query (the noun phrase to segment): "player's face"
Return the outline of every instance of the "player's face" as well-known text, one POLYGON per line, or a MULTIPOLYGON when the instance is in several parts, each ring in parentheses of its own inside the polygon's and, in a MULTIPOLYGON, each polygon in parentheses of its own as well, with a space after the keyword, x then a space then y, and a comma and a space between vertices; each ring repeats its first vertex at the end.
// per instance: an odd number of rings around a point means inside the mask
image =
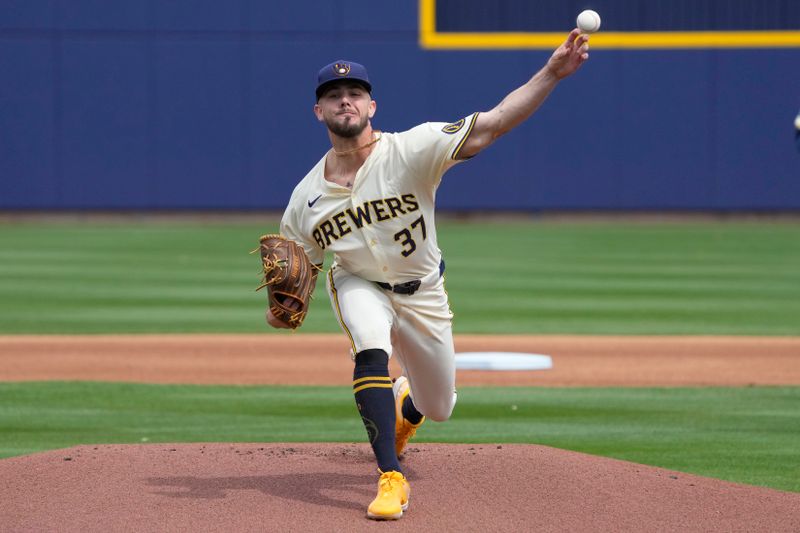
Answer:
POLYGON ((314 109, 318 119, 324 123, 332 133, 344 138, 354 138, 361 134, 374 114, 376 106, 369 93, 359 83, 338 83, 321 95, 320 99, 314 109))

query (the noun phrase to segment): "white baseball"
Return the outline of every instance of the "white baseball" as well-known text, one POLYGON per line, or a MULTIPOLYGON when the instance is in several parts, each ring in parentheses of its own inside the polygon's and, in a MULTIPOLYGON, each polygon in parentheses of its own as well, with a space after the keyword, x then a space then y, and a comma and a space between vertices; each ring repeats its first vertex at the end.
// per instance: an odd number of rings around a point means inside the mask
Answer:
POLYGON ((592 10, 584 10, 577 16, 577 26, 583 33, 593 33, 599 30, 601 24, 601 20, 599 14, 592 10))

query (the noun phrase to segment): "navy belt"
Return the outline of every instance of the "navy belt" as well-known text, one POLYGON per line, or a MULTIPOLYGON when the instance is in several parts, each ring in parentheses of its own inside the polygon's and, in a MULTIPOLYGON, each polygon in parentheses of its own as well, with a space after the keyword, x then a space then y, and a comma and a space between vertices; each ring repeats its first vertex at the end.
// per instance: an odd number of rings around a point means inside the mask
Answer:
MULTIPOLYGON (((376 282, 377 285, 383 289, 399 294, 413 295, 418 290, 421 284, 421 279, 417 279, 392 286, 388 283, 380 282, 376 282)), ((445 270, 445 261, 442 259, 439 266, 439 275, 442 276, 445 270)))

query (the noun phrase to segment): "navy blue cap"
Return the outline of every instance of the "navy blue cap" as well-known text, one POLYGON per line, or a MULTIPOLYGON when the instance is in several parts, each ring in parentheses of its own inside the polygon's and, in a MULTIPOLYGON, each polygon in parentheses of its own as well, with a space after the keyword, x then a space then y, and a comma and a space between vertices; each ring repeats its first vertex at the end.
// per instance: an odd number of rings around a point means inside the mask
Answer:
POLYGON ((366 69, 363 65, 351 61, 339 60, 324 67, 319 71, 316 92, 317 99, 319 99, 328 85, 334 82, 342 80, 351 80, 359 83, 364 86, 370 94, 372 90, 366 69))

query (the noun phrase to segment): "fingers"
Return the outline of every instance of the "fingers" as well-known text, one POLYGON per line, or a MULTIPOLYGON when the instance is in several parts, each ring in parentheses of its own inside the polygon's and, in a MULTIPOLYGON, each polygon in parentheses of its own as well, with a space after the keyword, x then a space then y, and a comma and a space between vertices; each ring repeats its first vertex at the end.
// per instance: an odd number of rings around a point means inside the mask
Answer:
POLYGON ((554 51, 548 62, 548 66, 553 73, 560 79, 570 75, 587 60, 589 56, 588 52, 589 48, 588 42, 589 38, 589 34, 582 34, 578 28, 574 28, 568 36, 566 41, 554 51))
POLYGON ((582 54, 588 50, 589 35, 581 33, 579 29, 575 28, 569 34, 565 43, 565 47, 569 50, 573 50, 582 54), (580 49, 585 46, 585 49, 580 49))
POLYGON ((573 50, 575 54, 579 55, 584 60, 588 58, 588 53, 589 47, 588 43, 589 39, 589 35, 585 34, 581 34, 576 38, 574 42, 574 46, 573 50))
POLYGON ((286 326, 281 322, 276 319, 269 308, 267 308, 266 315, 266 323, 274 328, 285 328, 286 326))
POLYGON ((580 29, 576 28, 575 27, 569 34, 566 41, 566 45, 570 47, 572 46, 576 39, 580 34, 581 33, 580 29))

